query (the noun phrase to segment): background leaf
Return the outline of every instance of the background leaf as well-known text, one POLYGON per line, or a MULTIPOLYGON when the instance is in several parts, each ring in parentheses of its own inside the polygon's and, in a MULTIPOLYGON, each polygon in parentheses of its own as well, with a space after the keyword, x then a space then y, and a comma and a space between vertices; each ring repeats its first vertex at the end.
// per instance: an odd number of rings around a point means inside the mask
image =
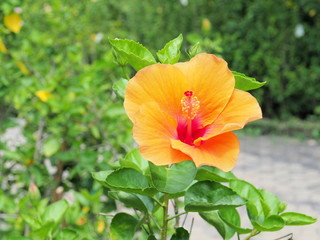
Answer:
POLYGON ((194 184, 188 189, 185 195, 185 210, 195 212, 208 211, 230 207, 235 207, 243 205, 247 202, 241 197, 229 188, 221 184, 213 182, 207 181, 202 181, 194 184))
POLYGON ((112 89, 113 87, 113 89, 117 94, 118 95, 123 98, 124 98, 125 91, 127 83, 128 83, 128 80, 126 79, 121 79, 117 81, 113 84, 112 89))
POLYGON ((111 188, 115 190, 120 190, 125 192, 136 193, 146 195, 152 195, 156 192, 149 185, 148 181, 147 181, 146 177, 136 170, 131 168, 123 168, 114 171, 110 174, 107 176, 106 181, 107 185, 111 188))
POLYGON ((247 91, 259 88, 266 84, 266 82, 258 82, 255 78, 249 77, 244 74, 233 71, 232 72, 235 78, 235 88, 238 89, 245 91, 247 91))
POLYGON ((137 209, 143 212, 152 211, 154 205, 152 199, 146 196, 140 195, 138 194, 128 193, 120 191, 109 191, 108 194, 109 197, 113 199, 118 200, 122 202, 128 207, 137 209))
POLYGON ((228 182, 232 179, 237 179, 233 173, 231 172, 225 172, 215 167, 207 166, 202 166, 198 168, 196 177, 194 178, 199 181, 203 181, 208 180, 218 182, 228 182))
POLYGON ((241 221, 240 216, 238 212, 235 208, 228 208, 224 209, 220 209, 218 212, 220 218, 230 227, 240 234, 244 234, 249 233, 253 230, 251 229, 245 228, 241 228, 241 221))
POLYGON ((61 143, 61 139, 56 137, 50 137, 52 138, 48 138, 44 143, 42 149, 43 154, 47 157, 51 157, 54 154, 60 149, 61 143))
POLYGON ((135 149, 127 153, 127 154, 124 159, 120 159, 120 163, 122 167, 127 168, 132 168, 142 173, 142 174, 146 174, 149 170, 149 168, 148 161, 142 157, 139 151, 139 149, 135 149))
POLYGON ((295 212, 287 212, 280 215, 283 219, 284 220, 286 225, 306 225, 314 223, 318 220, 317 219, 306 215, 304 214, 299 213, 295 212))
POLYGON ((180 57, 181 51, 180 53, 180 48, 182 44, 183 38, 182 34, 181 33, 178 37, 172 40, 165 45, 165 47, 157 52, 157 55, 161 63, 168 64, 173 64, 178 62, 180 57))
POLYGON ((145 67, 156 63, 156 62, 153 56, 149 50, 139 43, 136 42, 132 40, 122 39, 109 39, 109 41, 116 53, 117 54, 118 54, 123 58, 137 71, 145 67))
POLYGON ((211 225, 215 227, 221 236, 224 240, 228 240, 232 238, 232 237, 235 233, 235 230, 234 230, 225 223, 220 217, 218 213, 218 211, 214 211, 210 212, 202 212, 198 214, 207 222, 211 225))
POLYGON ((252 225, 259 231, 277 231, 281 229, 285 226, 285 222, 284 221, 280 216, 276 215, 272 215, 262 220, 255 221, 257 220, 251 220, 252 225))
POLYGON ((138 220, 132 216, 126 213, 117 213, 113 218, 110 227, 110 235, 112 240, 132 240, 138 223, 138 220))
POLYGON ((192 182, 196 174, 197 169, 192 161, 183 161, 183 162, 172 164, 170 168, 163 166, 157 166, 150 162, 149 163, 150 170, 152 182, 155 187, 159 191, 172 194, 180 192, 186 189, 192 182))
POLYGON ((190 236, 188 231, 182 227, 178 227, 180 228, 176 228, 175 232, 170 239, 171 240, 189 240, 189 238, 190 236))

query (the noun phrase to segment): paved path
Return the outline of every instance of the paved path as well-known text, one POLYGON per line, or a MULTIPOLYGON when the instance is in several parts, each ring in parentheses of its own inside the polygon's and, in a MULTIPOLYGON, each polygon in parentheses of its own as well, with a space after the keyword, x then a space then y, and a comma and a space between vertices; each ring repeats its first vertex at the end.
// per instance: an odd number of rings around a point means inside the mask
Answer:
MULTIPOLYGON (((278 232, 270 232, 261 234, 251 239, 256 240, 273 240, 289 233, 293 233, 293 240, 320 240, 320 145, 314 141, 301 141, 293 139, 274 137, 245 137, 240 137, 241 147, 241 153, 236 166, 233 171, 237 177, 249 181, 259 188, 263 188, 277 195, 280 199, 288 204, 286 211, 294 211, 304 213, 310 215, 319 219, 316 224, 296 227, 297 226, 286 227, 278 232)), ((197 217, 196 216, 192 234, 191 240, 222 240, 214 229, 197 217)), ((249 222, 246 218, 244 225, 249 222)), ((289 239, 285 237, 283 240, 289 239)))

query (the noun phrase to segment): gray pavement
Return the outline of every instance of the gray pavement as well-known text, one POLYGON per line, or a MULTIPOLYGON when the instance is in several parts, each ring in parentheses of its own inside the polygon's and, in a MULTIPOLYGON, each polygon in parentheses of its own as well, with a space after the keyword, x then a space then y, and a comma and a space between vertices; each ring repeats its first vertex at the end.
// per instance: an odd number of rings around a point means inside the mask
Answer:
MULTIPOLYGON (((320 144, 312 140, 299 141, 299 140, 280 137, 258 137, 240 136, 241 149, 241 153, 236 166, 233 171, 236 176, 252 183, 258 188, 263 188, 277 195, 280 200, 288 204, 286 211, 294 211, 303 213, 320 219, 320 144)), ((293 240, 320 240, 320 220, 314 224, 303 226, 294 226, 286 227, 280 231, 260 234, 252 239, 255 240, 273 240, 293 232, 293 240)), ((191 237, 192 240, 216 240, 221 239, 215 230, 195 214, 195 220, 191 237)), ((246 218, 242 225, 249 226, 249 220, 246 218)), ((242 208, 242 214, 246 215, 242 208)), ((289 239, 285 237, 283 240, 289 239)))

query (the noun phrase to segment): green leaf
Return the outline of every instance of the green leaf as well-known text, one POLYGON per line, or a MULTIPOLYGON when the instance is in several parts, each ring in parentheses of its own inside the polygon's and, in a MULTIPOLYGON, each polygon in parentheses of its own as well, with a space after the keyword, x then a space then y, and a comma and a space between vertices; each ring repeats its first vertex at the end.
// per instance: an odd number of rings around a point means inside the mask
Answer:
POLYGON ((18 237, 10 237, 10 240, 35 240, 28 237, 16 236, 18 237))
POLYGON ((238 179, 236 180, 230 180, 230 188, 243 198, 247 200, 248 201, 246 205, 249 211, 253 217, 257 217, 263 219, 264 217, 263 207, 261 201, 261 196, 259 191, 251 184, 243 180, 238 179))
POLYGON ((90 126, 90 130, 92 134, 95 139, 100 139, 101 135, 100 134, 99 128, 95 125, 91 127, 90 126))
POLYGON ((38 240, 46 239, 46 238, 50 233, 52 231, 56 224, 52 221, 50 221, 48 222, 38 229, 32 232, 31 235, 32 239, 36 240, 40 239, 38 240))
POLYGON ((227 209, 222 209, 218 211, 219 217, 230 227, 240 234, 246 234, 251 232, 253 230, 251 229, 245 228, 241 228, 241 221, 240 216, 238 212, 235 208, 225 208, 227 209))
POLYGON ((57 240, 67 240, 65 239, 71 240, 75 240, 77 237, 77 233, 74 231, 70 229, 64 229, 60 231, 57 237, 57 240))
POLYGON ((153 235, 152 236, 148 236, 148 239, 146 240, 157 240, 153 235))
POLYGON ((48 138, 44 143, 42 147, 42 153, 43 153, 45 157, 50 157, 54 154, 60 149, 61 143, 61 139, 56 137, 50 137, 52 138, 48 138))
POLYGON ((124 159, 121 159, 120 162, 121 166, 125 168, 131 168, 135 169, 141 173, 145 175, 149 170, 149 168, 148 161, 142 157, 139 151, 139 149, 134 149, 127 154, 124 159))
POLYGON ((178 62, 181 54, 180 49, 183 39, 183 37, 181 33, 178 37, 172 40, 165 45, 165 47, 157 52, 158 59, 159 59, 161 63, 169 64, 173 64, 178 62))
POLYGON ((112 170, 105 170, 107 171, 93 172, 91 173, 93 178, 101 184, 106 187, 110 188, 111 186, 106 183, 106 178, 114 171, 112 170))
POLYGON ((68 204, 66 200, 60 200, 48 206, 45 210, 42 216, 42 221, 45 222, 50 222, 50 221, 54 222, 58 224, 62 221, 63 216, 68 208, 68 204))
POLYGON ((172 167, 161 166, 157 166, 149 162, 149 166, 151 175, 152 182, 156 189, 162 192, 172 194, 180 192, 184 190, 191 184, 194 179, 197 170, 193 162, 194 161, 184 161, 179 163, 170 165, 172 167))
POLYGON ((213 211, 211 212, 200 212, 199 215, 206 221, 211 225, 214 226, 224 240, 230 240, 235 233, 235 230, 234 230, 225 223, 220 217, 218 213, 218 211, 213 211))
POLYGON ((176 229, 175 232, 170 239, 171 240, 189 240, 189 238, 190 236, 188 231, 182 227, 180 227, 176 229))
MULTIPOLYGON (((265 191, 260 190, 256 189, 253 185, 243 180, 236 179, 238 180, 230 180, 230 188, 236 192, 242 197, 248 201, 246 205, 248 210, 248 215, 252 224, 257 230, 262 231, 276 231, 282 229, 284 226, 284 222, 282 218, 277 215, 271 215, 271 213, 275 211, 271 209, 269 208, 276 205, 274 196, 272 196, 265 191)), ((279 211, 279 207, 278 209, 276 211, 279 211)))
POLYGON ((113 84, 112 88, 117 94, 118 95, 123 98, 124 98, 124 97, 126 86, 128 82, 129 81, 125 79, 121 79, 119 80, 113 84))
POLYGON ((138 223, 138 220, 132 216, 128 214, 124 213, 117 213, 113 218, 110 227, 110 236, 112 240, 132 240, 138 223))
POLYGON ((285 225, 306 225, 315 223, 317 220, 317 219, 307 215, 295 212, 286 212, 280 215, 285 222, 285 225))
POLYGON ((109 191, 108 194, 109 197, 113 199, 118 200, 121 202, 123 202, 126 206, 130 208, 134 208, 144 212, 152 211, 154 205, 152 199, 146 196, 140 195, 138 194, 128 193, 120 191, 109 191))
POLYGON ((285 226, 285 222, 284 221, 280 216, 276 215, 272 215, 266 218, 261 221, 256 221, 251 219, 251 222, 255 229, 256 229, 259 231, 277 231, 281 229, 285 226))
POLYGON ((137 71, 145 67, 156 63, 156 62, 153 56, 149 50, 139 43, 136 42, 132 40, 122 39, 109 39, 109 41, 115 51, 119 56, 123 58, 137 71))
POLYGON ((284 203, 279 201, 278 197, 274 195, 263 189, 261 189, 257 191, 259 191, 261 196, 264 201, 262 201, 262 203, 264 210, 265 216, 276 215, 277 215, 285 209, 283 208, 287 205, 284 203))
POLYGON ((235 78, 235 88, 238 89, 245 91, 247 91, 259 88, 266 84, 266 82, 258 82, 255 78, 249 77, 244 74, 236 72, 237 71, 232 71, 233 74, 235 78))
POLYGON ((35 218, 23 213, 20 214, 20 215, 22 218, 31 228, 33 230, 40 228, 41 226, 40 221, 35 218))
POLYGON ((231 172, 225 172, 217 168, 209 166, 202 166, 198 168, 196 177, 194 178, 199 181, 203 181, 208 180, 218 182, 228 182, 232 179, 237 179, 233 173, 231 172))
POLYGON ((109 185, 112 189, 116 190, 120 190, 125 192, 136 193, 146 195, 151 195, 155 193, 155 190, 150 187, 146 178, 146 177, 136 170, 131 168, 122 168, 124 169, 119 169, 113 172, 107 176, 106 181, 107 185, 109 185))
POLYGON ((230 207, 235 207, 243 205, 247 202, 246 201, 229 188, 221 184, 214 182, 206 181, 202 181, 194 184, 188 189, 185 195, 185 210, 188 211, 195 212, 208 211, 220 209, 230 207))
POLYGON ((198 54, 202 52, 201 43, 199 42, 197 42, 189 48, 187 52, 188 55, 190 59, 197 55, 198 54))

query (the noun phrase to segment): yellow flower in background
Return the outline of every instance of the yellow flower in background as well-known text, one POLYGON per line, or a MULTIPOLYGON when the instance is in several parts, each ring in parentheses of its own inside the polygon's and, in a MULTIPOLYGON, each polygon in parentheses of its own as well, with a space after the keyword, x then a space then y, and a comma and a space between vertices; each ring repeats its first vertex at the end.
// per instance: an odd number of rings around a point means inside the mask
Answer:
POLYGON ((40 90, 35 93, 35 94, 41 101, 46 102, 47 102, 50 97, 52 97, 52 94, 48 92, 43 90, 40 90))
POLYGON ((19 61, 17 62, 16 63, 17 67, 19 68, 24 75, 29 75, 30 73, 30 72, 27 68, 23 62, 19 61))
POLYGON ((77 225, 79 226, 83 226, 85 223, 86 225, 87 219, 84 217, 80 217, 76 222, 77 225))
POLYGON ((19 33, 22 25, 22 19, 20 15, 16 13, 11 13, 13 14, 6 15, 4 18, 4 25, 10 30, 15 33, 19 33))
POLYGON ((308 12, 310 17, 314 17, 316 15, 316 11, 313 9, 308 12))
POLYGON ((93 41, 95 41, 96 37, 96 33, 95 35, 94 33, 90 35, 90 39, 93 41))
POLYGON ((98 220, 97 227, 97 231, 98 233, 102 233, 105 229, 106 226, 104 221, 100 220, 98 220))
POLYGON ((292 1, 286 1, 286 3, 285 3, 287 7, 291 7, 293 5, 292 1))
POLYGON ((2 53, 7 54, 8 52, 8 51, 1 38, 0 39, 0 52, 4 52, 2 53))
POLYGON ((90 209, 88 206, 84 206, 82 209, 82 213, 86 214, 87 213, 91 210, 90 209))
POLYGON ((202 30, 205 32, 209 32, 211 29, 211 23, 209 19, 207 18, 206 18, 202 20, 202 30))

